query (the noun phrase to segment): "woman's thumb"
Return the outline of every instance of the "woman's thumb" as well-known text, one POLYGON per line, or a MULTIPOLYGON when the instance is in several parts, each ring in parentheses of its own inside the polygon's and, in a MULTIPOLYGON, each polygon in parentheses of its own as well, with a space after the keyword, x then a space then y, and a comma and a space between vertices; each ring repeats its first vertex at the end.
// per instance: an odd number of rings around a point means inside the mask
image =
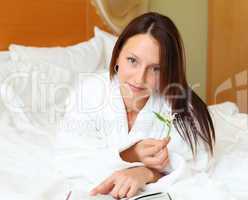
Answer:
POLYGON ((167 136, 164 140, 163 138, 163 145, 164 147, 167 146, 171 139, 170 135, 168 138, 167 136))

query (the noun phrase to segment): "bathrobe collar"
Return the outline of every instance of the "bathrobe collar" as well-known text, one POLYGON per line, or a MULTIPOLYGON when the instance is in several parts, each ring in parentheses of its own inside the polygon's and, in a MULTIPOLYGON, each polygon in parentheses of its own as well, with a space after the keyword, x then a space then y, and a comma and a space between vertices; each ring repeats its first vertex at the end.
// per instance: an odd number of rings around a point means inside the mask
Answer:
POLYGON ((115 143, 115 145, 118 140, 118 144, 121 150, 122 149, 126 148, 126 143, 131 144, 137 141, 142 139, 147 138, 147 136, 153 137, 158 137, 158 132, 164 132, 164 127, 161 122, 160 123, 154 114, 153 111, 161 113, 170 113, 170 107, 165 102, 164 97, 162 97, 157 93, 153 92, 148 99, 145 105, 140 111, 137 116, 133 126, 128 133, 128 124, 127 115, 123 99, 121 95, 120 88, 120 83, 117 75, 115 75, 110 83, 110 90, 113 92, 110 92, 111 110, 113 116, 117 119, 121 120, 123 122, 121 130, 120 126, 113 129, 111 136, 111 141, 115 143), (114 142, 113 138, 117 138, 114 142))
MULTIPOLYGON (((140 111, 138 114, 139 115, 154 115, 153 112, 153 111, 157 112, 161 112, 167 114, 167 113, 171 113, 171 108, 168 103, 169 102, 166 102, 164 97, 162 96, 157 92, 153 91, 144 106, 140 111)), ((125 107, 123 99, 121 95, 120 88, 120 83, 117 75, 115 74, 111 82, 110 86, 114 91, 114 95, 118 97, 116 100, 116 102, 122 109, 122 111, 125 111, 125 107)))

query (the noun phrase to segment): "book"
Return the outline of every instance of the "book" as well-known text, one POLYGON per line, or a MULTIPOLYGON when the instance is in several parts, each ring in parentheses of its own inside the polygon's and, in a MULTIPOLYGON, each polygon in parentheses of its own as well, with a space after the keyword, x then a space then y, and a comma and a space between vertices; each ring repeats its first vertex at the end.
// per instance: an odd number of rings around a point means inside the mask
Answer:
MULTIPOLYGON (((152 193, 150 192, 145 192, 147 193, 143 193, 139 195, 134 196, 134 197, 127 199, 129 200, 172 200, 171 195, 170 197, 169 193, 157 192, 152 193)), ((122 199, 125 200, 128 198, 124 198, 126 199, 122 199)))
MULTIPOLYGON (((157 192, 142 192, 140 194, 130 198, 128 200, 168 200, 172 200, 171 195, 170 197, 169 193, 157 192)), ((73 192, 69 193, 66 199, 67 200, 115 200, 114 198, 109 195, 103 195, 91 196, 88 194, 79 192, 71 191, 73 192)), ((123 198, 120 200, 126 200, 128 199, 127 198, 123 198)))

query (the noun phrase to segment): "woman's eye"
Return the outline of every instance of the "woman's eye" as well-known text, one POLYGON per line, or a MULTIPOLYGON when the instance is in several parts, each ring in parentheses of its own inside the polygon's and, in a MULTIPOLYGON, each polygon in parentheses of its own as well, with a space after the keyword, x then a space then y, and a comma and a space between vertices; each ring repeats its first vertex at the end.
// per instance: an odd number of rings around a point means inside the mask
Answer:
POLYGON ((159 72, 160 71, 160 67, 154 67, 151 69, 155 72, 159 72))
POLYGON ((131 57, 128 57, 127 59, 130 63, 134 64, 136 61, 136 59, 131 57))

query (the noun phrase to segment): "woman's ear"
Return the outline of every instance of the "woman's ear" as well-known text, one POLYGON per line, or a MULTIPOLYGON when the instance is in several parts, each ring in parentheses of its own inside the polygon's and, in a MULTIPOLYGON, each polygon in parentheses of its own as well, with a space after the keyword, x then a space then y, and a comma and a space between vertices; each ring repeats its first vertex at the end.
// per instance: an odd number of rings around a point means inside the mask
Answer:
POLYGON ((119 55, 116 60, 116 62, 114 68, 114 70, 117 74, 119 67, 119 55))
POLYGON ((114 67, 114 70, 117 74, 119 66, 117 63, 114 67))

